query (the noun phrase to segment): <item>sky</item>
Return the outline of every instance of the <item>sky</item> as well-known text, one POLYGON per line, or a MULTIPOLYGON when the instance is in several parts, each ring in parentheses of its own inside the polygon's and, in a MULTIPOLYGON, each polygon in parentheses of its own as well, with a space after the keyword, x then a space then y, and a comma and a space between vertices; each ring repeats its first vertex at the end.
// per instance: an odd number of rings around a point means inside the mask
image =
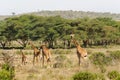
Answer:
POLYGON ((21 14, 31 12, 43 11, 44 9, 44 11, 47 10, 53 11, 58 10, 63 10, 61 11, 66 10, 80 11, 84 11, 88 12, 86 11, 97 12, 105 12, 116 13, 120 13, 120 0, 0 0, 0 15, 12 15, 12 12, 15 12, 15 14, 21 14))

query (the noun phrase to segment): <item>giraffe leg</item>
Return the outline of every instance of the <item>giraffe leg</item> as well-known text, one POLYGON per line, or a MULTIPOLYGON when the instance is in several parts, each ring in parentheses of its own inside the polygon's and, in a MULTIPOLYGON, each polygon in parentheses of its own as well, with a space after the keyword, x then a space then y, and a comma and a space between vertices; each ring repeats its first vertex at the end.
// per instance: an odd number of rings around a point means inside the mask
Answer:
POLYGON ((44 55, 42 55, 43 60, 42 58, 43 63, 42 61, 42 66, 44 66, 44 55))
POLYGON ((77 52, 77 55, 79 62, 78 61, 79 67, 81 62, 80 58, 80 54, 81 53, 77 52))
POLYGON ((24 66, 26 63, 26 58, 24 56, 24 66))
POLYGON ((47 55, 45 55, 47 64, 48 66, 49 60, 49 59, 47 55))
POLYGON ((35 61, 35 56, 33 56, 33 66, 35 61))
POLYGON ((42 58, 39 53, 38 58, 39 63, 40 61, 40 65, 41 67, 41 62, 42 58))
POLYGON ((38 56, 36 56, 36 61, 38 64, 38 56))
POLYGON ((22 58, 22 65, 23 63, 23 56, 22 58))

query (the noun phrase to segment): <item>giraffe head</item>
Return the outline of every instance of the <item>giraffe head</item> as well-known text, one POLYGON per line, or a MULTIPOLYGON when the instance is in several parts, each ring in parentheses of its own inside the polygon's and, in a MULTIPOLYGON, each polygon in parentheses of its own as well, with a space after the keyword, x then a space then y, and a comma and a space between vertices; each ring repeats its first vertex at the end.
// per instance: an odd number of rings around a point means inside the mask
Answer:
POLYGON ((80 45, 79 44, 75 39, 73 39, 70 41, 74 43, 76 47, 80 45))
POLYGON ((32 44, 31 40, 30 42, 29 40, 28 45, 32 44))
POLYGON ((41 44, 40 49, 44 49, 47 48, 46 45, 42 45, 41 44))

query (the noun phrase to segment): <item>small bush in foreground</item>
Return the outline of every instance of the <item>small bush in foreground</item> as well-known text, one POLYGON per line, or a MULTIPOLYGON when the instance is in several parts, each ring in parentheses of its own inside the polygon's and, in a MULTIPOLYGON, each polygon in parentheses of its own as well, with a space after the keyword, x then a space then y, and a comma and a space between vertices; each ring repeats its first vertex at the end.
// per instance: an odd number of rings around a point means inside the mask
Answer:
POLYGON ((80 72, 78 73, 73 76, 73 80, 105 80, 105 79, 103 75, 88 73, 90 72, 80 72))
POLYGON ((113 80, 114 79, 118 77, 119 76, 120 76, 119 72, 115 71, 110 71, 112 72, 108 72, 107 77, 108 75, 108 78, 113 80))
POLYGON ((4 69, 3 68, 0 72, 0 80, 12 80, 11 77, 11 76, 10 72, 4 69))
POLYGON ((119 76, 114 80, 120 80, 120 76, 119 76))

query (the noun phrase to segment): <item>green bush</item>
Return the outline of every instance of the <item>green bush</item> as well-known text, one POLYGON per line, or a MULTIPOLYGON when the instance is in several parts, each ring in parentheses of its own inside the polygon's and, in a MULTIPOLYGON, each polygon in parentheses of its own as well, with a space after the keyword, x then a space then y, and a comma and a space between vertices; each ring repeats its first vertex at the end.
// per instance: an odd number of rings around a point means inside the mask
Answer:
POLYGON ((12 80, 10 73, 10 72, 4 69, 3 68, 0 72, 0 80, 12 80))
POLYGON ((2 70, 0 72, 0 80, 12 80, 15 75, 14 71, 14 67, 9 67, 11 66, 7 64, 3 64, 2 66, 2 70), (6 76, 5 77, 5 75, 6 75, 6 76))
POLYGON ((108 78, 113 80, 114 79, 118 77, 119 76, 120 76, 119 72, 115 71, 110 71, 112 72, 108 72, 107 77, 108 75, 108 78))
POLYGON ((80 73, 76 73, 73 77, 73 80, 105 80, 105 79, 104 75, 91 73, 89 72, 78 72, 80 73))
POLYGON ((7 64, 3 64, 2 67, 2 69, 8 70, 9 72, 10 66, 7 64))
POLYGON ((73 80, 95 80, 96 78, 97 77, 93 74, 88 72, 80 72, 78 73, 73 76, 73 80))
POLYGON ((105 78, 103 74, 95 74, 96 78, 95 80, 105 80, 105 78))
POLYGON ((120 80, 120 76, 119 76, 115 79, 113 80, 120 80))
POLYGON ((95 53, 94 53, 89 57, 91 62, 99 67, 102 73, 106 72, 105 65, 107 65, 111 64, 112 60, 112 58, 107 56, 103 53, 99 52, 95 53))
POLYGON ((98 52, 97 53, 93 53, 90 57, 90 61, 91 60, 93 64, 98 65, 109 65, 111 63, 112 59, 111 58, 104 55, 104 53, 98 52))
POLYGON ((110 56, 112 59, 119 60, 120 60, 120 51, 112 51, 110 52, 110 56))

